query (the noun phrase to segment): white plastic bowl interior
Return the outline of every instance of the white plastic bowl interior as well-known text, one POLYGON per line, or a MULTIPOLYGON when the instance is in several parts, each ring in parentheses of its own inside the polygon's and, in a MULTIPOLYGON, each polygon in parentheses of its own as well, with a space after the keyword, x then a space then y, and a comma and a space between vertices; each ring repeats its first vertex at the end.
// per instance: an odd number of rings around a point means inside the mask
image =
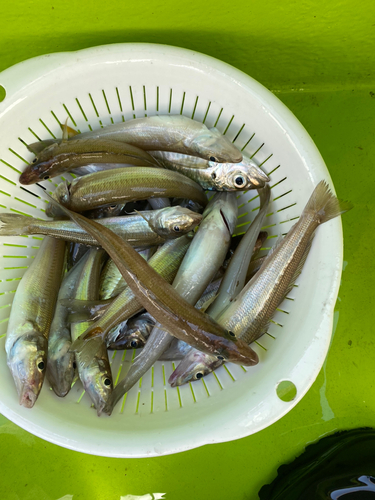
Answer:
MULTIPOLYGON (((69 116, 73 125, 83 131, 135 118, 159 114, 182 114, 216 127, 257 162, 271 177, 272 203, 267 223, 269 248, 278 234, 287 233, 300 214, 315 185, 322 179, 332 183, 325 165, 311 138, 291 112, 270 92, 247 75, 216 59, 184 49, 152 44, 118 44, 69 53, 54 54, 25 61, 0 74, 0 84, 6 89, 6 97, 0 104, 0 208, 4 211, 43 217, 46 203, 41 189, 36 185, 21 187, 18 182, 19 174, 33 157, 24 144, 61 135, 59 124, 69 116)), ((176 389, 169 386, 167 380, 174 368, 171 362, 158 362, 128 394, 111 416, 98 418, 80 384, 76 384, 66 398, 58 399, 46 382, 36 405, 31 411, 19 405, 14 384, 7 366, 4 347, 7 322, 17 284, 38 250, 41 237, 2 237, 0 243, 0 412, 26 430, 49 441, 71 449, 98 455, 121 457, 142 457, 176 453, 206 444, 228 441, 250 435, 270 425, 291 410, 312 385, 325 359, 331 336, 334 306, 338 291, 342 262, 342 221, 338 218, 319 228, 309 258, 295 288, 276 313, 268 332, 254 347, 261 360, 256 367, 249 368, 228 364, 202 380, 176 389), (291 381, 296 385, 297 395, 291 402, 284 402, 277 397, 276 388, 281 381, 291 381)), ((255 191, 239 196, 239 215, 237 234, 245 231, 259 206, 255 191)), ((133 351, 112 353, 112 371, 116 381, 124 376, 134 356, 133 351)), ((52 192, 60 178, 41 183, 52 192)))

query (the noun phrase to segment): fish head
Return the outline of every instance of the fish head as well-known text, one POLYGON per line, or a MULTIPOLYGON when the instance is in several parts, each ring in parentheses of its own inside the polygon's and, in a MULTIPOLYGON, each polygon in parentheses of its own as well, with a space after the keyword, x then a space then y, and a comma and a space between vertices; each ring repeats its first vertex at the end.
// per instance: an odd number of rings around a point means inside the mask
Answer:
POLYGON ((173 207, 167 207, 157 212, 154 217, 150 217, 149 224, 156 233, 165 238, 176 238, 188 233, 198 225, 199 225, 202 219, 202 215, 185 208, 178 206, 173 207))
POLYGON ((210 161, 211 178, 216 190, 241 191, 253 189, 258 189, 264 187, 268 178, 258 167, 251 165, 246 165, 235 163, 229 163, 215 164, 210 161))
POLYGON ((259 361, 257 353, 248 345, 243 341, 237 338, 233 332, 229 331, 226 334, 233 339, 223 338, 213 340, 213 345, 214 349, 213 352, 219 361, 228 361, 239 365, 250 366, 256 365, 259 361))
MULTIPOLYGON (((112 375, 105 345, 104 343, 91 362, 84 367, 80 369, 80 377, 86 391, 93 402, 99 416, 100 415, 107 402, 110 395, 113 389, 113 384, 112 375)), ((79 359, 77 359, 77 360, 79 364, 79 359)))
POLYGON ((110 332, 110 335, 107 341, 107 347, 110 349, 137 349, 143 347, 145 345, 150 332, 148 328, 142 325, 138 325, 134 324, 130 329, 129 326, 123 327, 121 324, 120 327, 116 327, 113 332, 114 333, 110 332), (145 335, 142 333, 145 332, 145 335))
POLYGON ((29 408, 33 407, 38 397, 43 383, 47 364, 47 357, 48 341, 42 334, 36 331, 32 331, 19 337, 13 345, 8 355, 8 364, 17 388, 20 405, 29 408))
POLYGON ((58 144, 53 144, 40 151, 37 155, 32 162, 26 168, 20 177, 20 183, 24 185, 28 185, 33 184, 40 181, 45 180, 54 175, 52 169, 55 163, 54 157, 57 153, 58 144))
POLYGON ((215 369, 222 364, 222 360, 220 360, 215 356, 204 353, 193 348, 181 361, 169 378, 169 382, 172 387, 180 386, 185 384, 202 378, 210 373, 215 369))
POLYGON ((62 337, 55 342, 49 345, 48 351, 47 377, 52 388, 57 396, 62 397, 66 396, 70 390, 75 374, 76 369, 75 354, 69 351, 72 342, 62 337))
POLYGON ((211 128, 199 133, 191 142, 188 146, 200 157, 216 162, 223 162, 221 163, 229 162, 236 163, 242 161, 242 153, 236 148, 232 142, 231 142, 215 128, 211 128))

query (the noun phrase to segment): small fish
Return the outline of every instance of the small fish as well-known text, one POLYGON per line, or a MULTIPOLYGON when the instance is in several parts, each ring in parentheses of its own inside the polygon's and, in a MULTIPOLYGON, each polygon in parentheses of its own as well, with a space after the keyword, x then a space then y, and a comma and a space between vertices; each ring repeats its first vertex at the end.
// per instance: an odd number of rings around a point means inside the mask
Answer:
MULTIPOLYGON (((313 237, 316 230, 320 225, 344 213, 352 208, 351 203, 339 201, 332 193, 325 181, 321 181, 314 190, 298 222, 293 226, 285 237, 279 241, 266 257, 261 268, 237 296, 230 305, 218 318, 218 322, 227 328, 232 328, 236 336, 249 344, 264 334, 276 309, 292 288, 295 281, 301 272, 311 247, 313 237)), ((172 374, 169 380, 172 386, 181 385, 189 381, 201 378, 221 364, 212 356, 207 356, 190 351, 172 374)))
MULTIPOLYGON (((117 169, 106 172, 98 172, 74 179, 71 183, 63 182, 59 184, 53 194, 53 198, 69 209, 78 212, 113 204, 152 198, 168 197, 185 197, 197 202, 204 208, 207 204, 207 198, 202 188, 192 180, 181 174, 163 169, 146 167, 129 167, 121 169, 117 169)), ((61 210, 54 210, 50 206, 46 211, 47 216, 51 216, 55 213, 61 213, 61 210)))
POLYGON ((73 381, 76 368, 74 353, 69 351, 71 344, 71 338, 70 325, 68 321, 68 317, 69 311, 61 304, 61 300, 72 298, 86 260, 89 254, 86 254, 65 276, 59 291, 55 310, 50 329, 48 344, 47 369, 46 374, 48 380, 57 396, 62 397, 66 396, 70 390, 73 381))
POLYGON ((77 135, 73 140, 92 139, 106 139, 123 142, 137 146, 145 151, 152 150, 174 151, 185 154, 197 156, 219 162, 240 162, 242 158, 242 153, 223 135, 216 128, 208 129, 204 124, 181 115, 161 115, 136 119, 107 126, 101 129, 77 135))
POLYGON ((156 151, 150 152, 160 163, 164 167, 170 170, 178 172, 185 175, 201 185, 204 189, 220 191, 239 191, 262 188, 271 179, 251 160, 243 161, 239 163, 217 163, 185 155, 170 152, 156 151))
POLYGON ((58 292, 62 277, 65 249, 65 243, 51 238, 44 238, 38 252, 23 276, 18 286, 14 297, 8 325, 5 345, 8 366, 12 374, 18 394, 20 405, 29 408, 33 407, 39 395, 44 379, 47 363, 48 338, 58 292))
MULTIPOLYGON (((95 219, 100 224, 109 228, 133 246, 142 247, 154 246, 162 243, 167 239, 176 238, 191 231, 200 223, 202 216, 185 208, 177 207, 168 207, 160 210, 140 212, 133 215, 95 219)), ((98 246, 98 241, 71 220, 42 220, 18 214, 0 213, 0 236, 6 236, 38 234, 42 234, 86 245, 98 246)))
POLYGON ((60 175, 75 168, 96 163, 112 163, 116 164, 120 163, 136 165, 148 165, 153 167, 158 166, 157 162, 146 152, 132 145, 104 139, 100 140, 84 139, 79 138, 52 144, 39 152, 31 164, 29 164, 21 175, 19 180, 21 184, 28 185, 60 175))
MULTIPOLYGON (((84 365, 80 361, 79 354, 76 352, 76 359, 79 376, 83 386, 93 403, 99 415, 100 414, 113 388, 112 376, 107 353, 106 345, 102 343, 90 362, 84 365)), ((89 301, 98 299, 98 289, 100 273, 104 252, 102 249, 92 248, 89 252, 81 272, 74 294, 74 299, 89 301)), ((90 323, 71 323, 71 334, 72 342, 78 338, 80 334, 86 330, 90 323)))

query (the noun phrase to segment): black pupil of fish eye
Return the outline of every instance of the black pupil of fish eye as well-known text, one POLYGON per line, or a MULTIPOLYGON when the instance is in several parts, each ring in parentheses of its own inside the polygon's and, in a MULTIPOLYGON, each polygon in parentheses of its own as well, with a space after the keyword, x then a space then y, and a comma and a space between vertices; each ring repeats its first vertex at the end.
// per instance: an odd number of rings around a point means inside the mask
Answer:
POLYGON ((50 179, 49 178, 48 174, 47 176, 44 177, 44 180, 50 179))
POLYGON ((235 336, 234 332, 230 331, 228 331, 229 335, 233 336, 234 338, 235 336))
POLYGON ((196 374, 196 378, 199 379, 201 379, 203 377, 203 373, 199 372, 196 374))
POLYGON ((110 386, 111 384, 110 378, 109 380, 107 377, 104 381, 104 383, 106 386, 110 386))
POLYGON ((115 209, 117 206, 118 205, 111 205, 110 208, 115 209))
POLYGON ((134 340, 132 341, 131 342, 131 347, 136 348, 138 346, 138 342, 134 340))
POLYGON ((240 186, 244 184, 244 180, 243 177, 240 176, 236 178, 235 181, 236 185, 239 185, 240 186))
POLYGON ((35 159, 33 159, 32 163, 36 163, 37 159, 36 157, 35 159))
POLYGON ((45 366, 44 362, 39 362, 38 365, 38 369, 42 371, 42 369, 43 371, 45 366))
POLYGON ((224 360, 224 357, 222 356, 217 356, 217 359, 220 360, 224 360))
POLYGON ((210 157, 210 161, 216 162, 216 158, 212 156, 210 157))
POLYGON ((175 232, 179 232, 180 230, 179 226, 174 226, 174 230, 175 232))
POLYGON ((211 175, 211 177, 213 180, 216 179, 216 174, 213 172, 211 175))

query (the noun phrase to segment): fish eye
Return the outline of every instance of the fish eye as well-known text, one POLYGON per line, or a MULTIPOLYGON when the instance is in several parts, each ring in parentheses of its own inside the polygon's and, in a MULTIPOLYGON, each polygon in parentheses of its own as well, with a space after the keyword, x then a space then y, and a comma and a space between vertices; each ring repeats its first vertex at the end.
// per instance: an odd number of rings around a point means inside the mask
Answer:
POLYGON ((198 372, 195 374, 195 378, 197 379, 201 379, 202 378, 204 374, 202 372, 198 372))
POLYGON ((217 356, 217 359, 221 361, 223 361, 225 358, 222 356, 217 356))
POLYGON ((38 158, 34 158, 32 161, 32 163, 36 163, 37 159, 38 158))
POLYGON ((138 346, 138 341, 136 340, 132 340, 130 344, 131 347, 133 348, 137 348, 138 346))
POLYGON ((48 174, 47 176, 44 177, 44 180, 48 180, 49 178, 48 174))
POLYGON ((117 206, 118 205, 110 205, 110 208, 115 209, 117 206))
POLYGON ((40 371, 43 371, 45 367, 45 363, 42 361, 40 362, 39 362, 37 366, 40 371))
POLYGON ((216 178, 216 173, 213 172, 211 175, 211 177, 214 181, 216 178))
POLYGON ((217 162, 217 159, 213 156, 211 156, 210 159, 210 161, 215 162, 217 162))
POLYGON ((109 378, 105 378, 104 381, 104 385, 106 386, 110 386, 111 384, 111 380, 109 378))
POLYGON ((245 181, 244 177, 239 175, 240 176, 237 176, 234 180, 235 185, 238 187, 240 187, 244 185, 245 183, 245 181))
POLYGON ((173 229, 175 232, 179 232, 180 231, 180 227, 176 225, 176 226, 173 227, 173 229))
POLYGON ((233 337, 235 337, 235 333, 232 331, 228 331, 229 335, 233 337))

